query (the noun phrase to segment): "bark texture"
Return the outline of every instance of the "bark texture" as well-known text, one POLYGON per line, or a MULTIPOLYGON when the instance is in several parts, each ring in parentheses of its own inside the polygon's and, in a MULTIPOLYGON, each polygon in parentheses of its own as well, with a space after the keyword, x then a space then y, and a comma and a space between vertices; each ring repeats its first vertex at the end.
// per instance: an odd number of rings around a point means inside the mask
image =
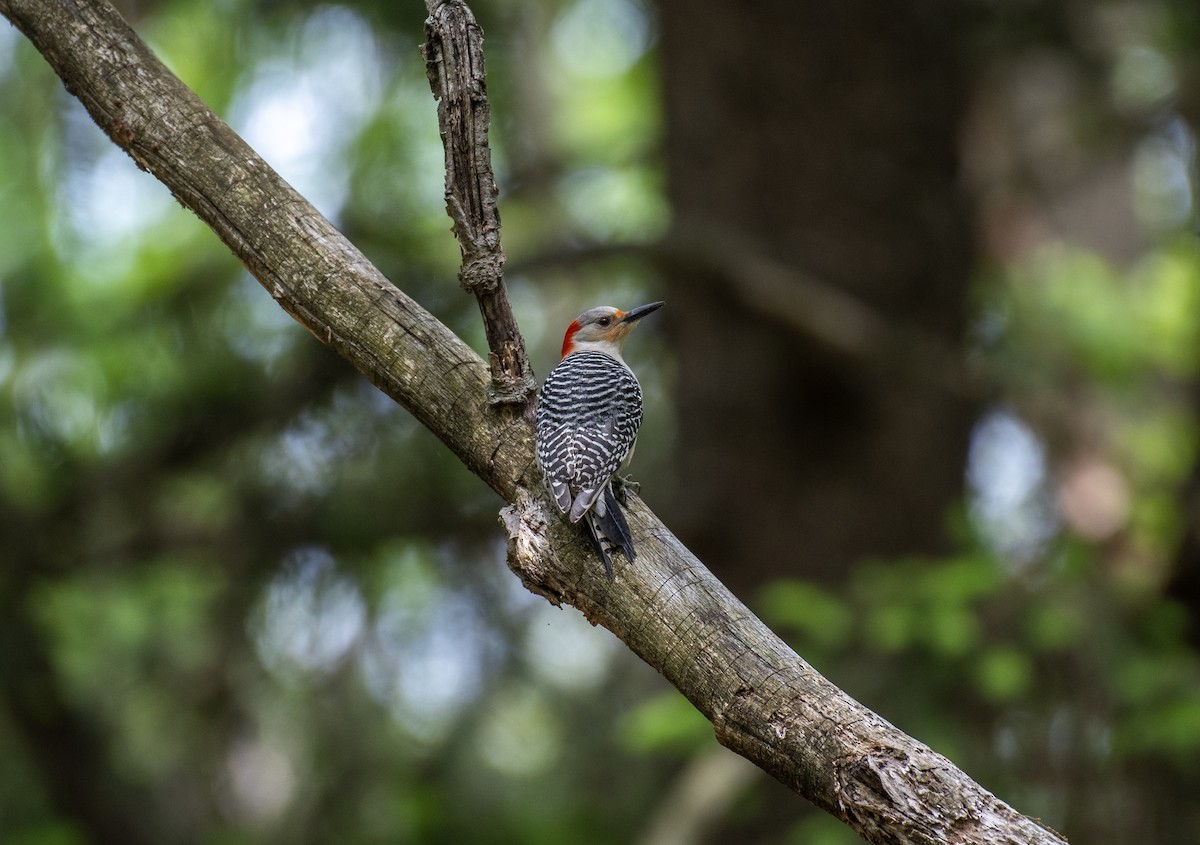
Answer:
POLYGON ((489 373, 476 352, 384 277, 367 259, 161 63, 108 3, 5 0, 0 9, 34 44, 111 140, 169 188, 178 201, 210 226, 282 308, 418 418, 501 496, 510 500, 532 471, 532 435, 528 425, 495 414, 488 402, 489 373))
POLYGON ((1062 838, 1007 806, 946 760, 849 698, 812 669, 734 598, 640 501, 632 499, 631 523, 640 549, 636 567, 619 562, 616 582, 609 582, 582 537, 539 500, 530 425, 522 416, 498 413, 489 400, 489 368, 469 347, 380 275, 370 263, 157 60, 110 6, 99 0, 0 0, 0 11, 28 36, 109 136, 211 226, 283 307, 437 434, 476 474, 513 505, 502 514, 510 539, 510 566, 528 587, 555 602, 570 603, 610 630, 671 681, 713 722, 716 738, 877 843, 1062 843, 1062 838))
POLYGON ((488 133, 490 111, 487 98, 482 32, 469 8, 460 0, 427 0, 430 16, 426 23, 426 42, 422 50, 433 95, 438 101, 438 116, 446 163, 446 204, 463 255, 460 282, 478 301, 488 343, 494 402, 529 406, 536 392, 536 384, 503 281, 504 254, 500 242, 500 221, 497 205, 498 190, 492 169, 488 133))
POLYGON ((510 540, 509 565, 528 588, 554 602, 578 607, 591 622, 611 630, 677 688, 712 722, 717 740, 852 827, 872 843, 1064 843, 1062 836, 1022 815, 979 786, 949 760, 905 734, 834 686, 780 640, 685 548, 639 500, 633 500, 628 520, 639 545, 637 563, 631 567, 618 557, 616 582, 608 582, 588 554, 583 540, 539 501, 524 499, 502 512, 510 540))

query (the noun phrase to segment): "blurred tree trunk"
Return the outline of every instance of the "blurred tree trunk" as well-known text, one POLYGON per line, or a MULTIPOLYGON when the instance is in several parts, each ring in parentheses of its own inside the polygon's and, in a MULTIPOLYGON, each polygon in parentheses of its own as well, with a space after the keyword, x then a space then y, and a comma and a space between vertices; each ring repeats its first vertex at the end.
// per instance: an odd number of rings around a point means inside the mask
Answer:
MULTIPOLYGON (((1200 649, 1200 460, 1192 465, 1187 483, 1180 492, 1182 512, 1184 516, 1184 530, 1175 552, 1173 569, 1166 585, 1166 595, 1183 605, 1186 615, 1187 637, 1193 646, 1200 649)), ((1193 53, 1189 61, 1179 61, 1184 70, 1179 83, 1175 109, 1188 126, 1193 138, 1200 137, 1200 54, 1193 53)), ((1188 21, 1194 27, 1200 27, 1200 13, 1193 4, 1176 0, 1169 5, 1180 22, 1188 21)), ((1197 417, 1200 418, 1200 385, 1193 385, 1191 402, 1197 417)), ((1200 219, 1200 214, 1193 209, 1193 220, 1200 219)))
MULTIPOLYGON (((963 42, 952 4, 794 3, 787 0, 747 4, 694 0, 661 0, 669 191, 680 231, 726 231, 755 244, 756 251, 856 297, 885 318, 920 328, 958 347, 964 332, 973 240, 958 188, 956 142, 967 86, 955 45, 963 42)), ((787 575, 833 579, 861 556, 936 551, 942 544, 948 511, 960 496, 972 407, 923 381, 919 372, 898 380, 868 359, 834 352, 785 324, 735 307, 730 278, 697 284, 695 268, 672 271, 669 294, 678 359, 680 496, 667 519, 739 594, 771 577, 787 575)))

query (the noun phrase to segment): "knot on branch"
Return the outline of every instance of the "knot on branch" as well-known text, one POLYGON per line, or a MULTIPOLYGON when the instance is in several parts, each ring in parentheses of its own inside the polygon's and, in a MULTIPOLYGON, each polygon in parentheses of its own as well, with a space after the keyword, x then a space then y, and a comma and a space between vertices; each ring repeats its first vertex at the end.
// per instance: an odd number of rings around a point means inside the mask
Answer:
POLYGON ((504 257, 502 252, 489 252, 463 261, 459 274, 460 285, 467 291, 476 295, 495 293, 501 286, 503 282, 503 273, 504 257))
POLYGON ((537 390, 537 384, 531 373, 517 371, 519 364, 512 360, 505 364, 493 353, 488 354, 492 375, 492 380, 489 386, 488 401, 493 408, 517 408, 521 417, 532 423, 536 408, 533 399, 537 390))
POLYGON ((945 776, 955 768, 946 759, 922 746, 907 750, 876 745, 857 759, 849 761, 838 773, 839 808, 850 825, 869 841, 884 840, 891 829, 902 828, 912 832, 914 842, 973 842, 1018 841, 997 839, 996 832, 986 830, 991 820, 1005 811, 1012 811, 971 783, 965 785, 945 776))
POLYGON ((543 507, 537 500, 522 495, 516 502, 500 511, 500 520, 508 537, 507 563, 509 567, 520 579, 527 589, 545 598, 555 606, 562 605, 565 590, 553 575, 553 565, 556 555, 548 533, 550 525, 543 507))

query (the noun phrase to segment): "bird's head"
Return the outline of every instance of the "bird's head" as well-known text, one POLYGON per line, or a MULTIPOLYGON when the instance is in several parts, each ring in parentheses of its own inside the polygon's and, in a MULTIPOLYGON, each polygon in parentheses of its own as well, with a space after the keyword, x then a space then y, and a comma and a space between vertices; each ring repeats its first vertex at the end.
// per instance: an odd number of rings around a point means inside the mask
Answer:
POLYGON ((583 349, 597 349, 620 357, 619 353, 625 338, 641 318, 661 307, 665 302, 659 301, 625 311, 609 306, 598 306, 584 312, 567 327, 562 346, 562 357, 583 349))

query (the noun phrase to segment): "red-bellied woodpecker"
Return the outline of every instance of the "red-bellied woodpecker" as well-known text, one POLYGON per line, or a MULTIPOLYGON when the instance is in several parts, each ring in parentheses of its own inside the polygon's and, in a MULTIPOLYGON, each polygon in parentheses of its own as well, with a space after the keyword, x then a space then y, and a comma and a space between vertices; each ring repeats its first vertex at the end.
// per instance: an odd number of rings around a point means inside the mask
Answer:
POLYGON ((639 383, 621 355, 624 339, 640 319, 663 305, 660 301, 625 311, 604 305, 584 312, 567 328, 562 345, 562 360, 548 376, 542 388, 537 414, 536 433, 537 458, 557 505, 573 524, 584 518, 592 541, 602 558, 608 578, 613 578, 611 551, 619 548, 630 562, 636 557, 629 529, 613 489, 613 478, 632 454, 643 415, 643 399, 639 383))

